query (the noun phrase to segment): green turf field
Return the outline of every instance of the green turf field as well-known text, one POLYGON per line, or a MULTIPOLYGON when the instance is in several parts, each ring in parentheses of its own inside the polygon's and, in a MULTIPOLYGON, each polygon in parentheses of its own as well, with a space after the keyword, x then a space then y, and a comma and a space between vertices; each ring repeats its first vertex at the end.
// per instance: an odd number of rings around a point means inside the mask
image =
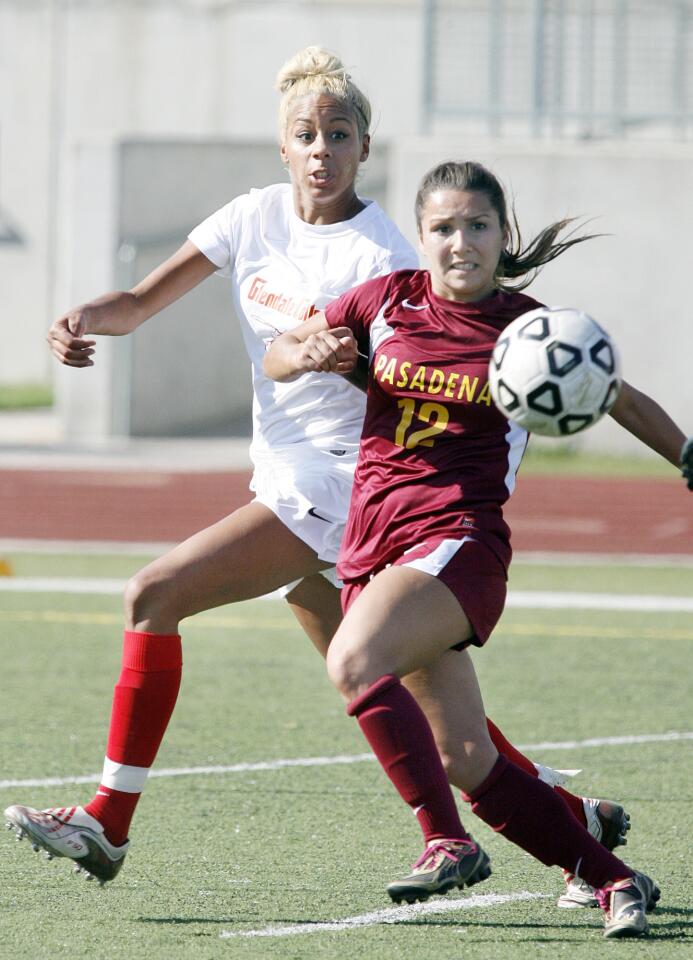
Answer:
MULTIPOLYGON (((8 832, 0 837, 4 878, 0 898, 0 958, 120 958, 173 960, 346 958, 440 960, 458 956, 477 960, 567 956, 588 960, 628 950, 646 958, 678 958, 686 939, 686 911, 691 902, 691 739, 666 739, 632 743, 606 743, 607 739, 692 731, 690 653, 693 636, 690 614, 576 610, 509 609, 488 647, 475 655, 489 713, 518 744, 564 743, 528 751, 540 763, 585 771, 573 782, 577 792, 622 800, 633 817, 626 859, 659 879, 663 904, 652 917, 653 939, 635 944, 603 942, 598 911, 557 911, 553 902, 561 887, 560 873, 542 867, 467 814, 464 820, 493 858, 493 877, 469 891, 404 910, 389 906, 384 887, 420 853, 417 826, 374 761, 364 758, 368 748, 324 677, 322 665, 280 602, 256 601, 203 614, 185 624, 185 669, 180 699, 155 769, 133 824, 131 853, 119 878, 103 890, 72 874, 67 861, 47 862, 8 832), (346 762, 280 766, 276 761, 337 757, 346 762)), ((3 679, 0 707, 0 802, 45 806, 87 801, 93 784, 12 785, 7 782, 86 776, 100 771, 111 692, 119 664, 120 600, 115 596, 1 592, 0 597, 3 679)), ((512 590, 565 590, 691 596, 691 567, 593 567, 515 564, 512 590)), ((8 555, 16 576, 125 577, 143 558, 30 555, 8 555)))

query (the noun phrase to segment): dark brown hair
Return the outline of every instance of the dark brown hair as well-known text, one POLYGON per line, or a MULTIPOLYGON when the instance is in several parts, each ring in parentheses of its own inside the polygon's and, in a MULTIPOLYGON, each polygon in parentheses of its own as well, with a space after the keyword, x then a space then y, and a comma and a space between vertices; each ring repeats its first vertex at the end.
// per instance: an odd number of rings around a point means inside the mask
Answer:
POLYGON ((529 285, 543 266, 556 258, 572 246, 600 235, 594 234, 575 235, 576 226, 562 240, 558 240, 559 235, 569 226, 577 223, 576 218, 564 218, 547 226, 524 247, 514 209, 511 204, 509 213, 504 190, 500 182, 493 173, 481 164, 469 161, 463 162, 446 161, 436 166, 423 177, 416 196, 415 209, 417 224, 420 233, 424 210, 428 196, 434 191, 448 189, 484 193, 497 213, 502 230, 508 233, 508 243, 501 253, 496 272, 496 281, 499 288, 507 290, 521 290, 529 285))

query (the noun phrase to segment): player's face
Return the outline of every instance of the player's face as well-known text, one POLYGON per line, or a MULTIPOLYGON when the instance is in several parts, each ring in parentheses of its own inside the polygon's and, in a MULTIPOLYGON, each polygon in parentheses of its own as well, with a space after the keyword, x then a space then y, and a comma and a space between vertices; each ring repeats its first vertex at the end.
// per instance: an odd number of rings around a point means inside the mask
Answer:
POLYGON ((282 160, 288 165, 294 192, 294 201, 297 214, 307 222, 315 224, 335 223, 352 217, 363 208, 355 193, 355 181, 360 163, 367 159, 369 150, 369 135, 360 136, 353 112, 340 101, 328 95, 310 95, 299 99, 292 105, 281 149, 282 160))
POLYGON ((450 189, 442 189, 429 194, 423 210, 419 232, 420 246, 428 261, 433 292, 446 299, 465 302, 480 301, 495 290, 495 273, 506 238, 497 212, 485 193, 450 189))

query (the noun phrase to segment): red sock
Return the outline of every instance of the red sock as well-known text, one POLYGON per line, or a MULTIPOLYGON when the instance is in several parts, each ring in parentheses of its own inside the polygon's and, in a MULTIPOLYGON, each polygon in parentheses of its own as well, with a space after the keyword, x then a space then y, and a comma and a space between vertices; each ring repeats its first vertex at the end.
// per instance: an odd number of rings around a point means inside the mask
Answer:
POLYGON ((115 689, 102 781, 95 796, 84 809, 101 823, 110 842, 118 846, 127 840, 130 823, 150 768, 154 760, 176 702, 182 673, 181 641, 179 635, 163 635, 126 631, 124 637, 122 671, 115 689))
POLYGON ((551 787, 542 781, 528 775, 504 757, 499 757, 491 772, 484 782, 468 796, 463 795, 472 805, 472 810, 492 828, 548 866, 558 865, 595 887, 600 888, 611 882, 633 876, 633 871, 607 850, 578 823, 551 787))
POLYGON ((361 729, 380 763, 405 802, 412 807, 422 829, 426 843, 436 839, 463 839, 467 838, 427 719, 414 699, 393 674, 381 678, 347 706, 347 714, 356 717, 361 729))
MULTIPOLYGON (((500 754, 504 756, 517 766, 534 777, 538 777, 538 772, 533 763, 508 741, 500 730, 491 719, 487 717, 487 724, 490 737, 494 745, 500 754)), ((574 817, 586 828, 587 822, 582 798, 574 795, 560 786, 554 786, 554 790, 566 803, 574 817)))

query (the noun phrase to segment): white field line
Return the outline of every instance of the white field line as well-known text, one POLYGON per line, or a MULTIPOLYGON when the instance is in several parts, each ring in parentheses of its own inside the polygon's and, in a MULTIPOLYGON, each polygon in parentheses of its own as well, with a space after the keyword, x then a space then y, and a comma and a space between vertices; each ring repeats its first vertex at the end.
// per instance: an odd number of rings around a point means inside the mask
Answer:
MULTIPOLYGON (((533 609, 593 609, 644 612, 693 612, 693 597, 662 596, 654 595, 538 591, 537 591, 509 591, 506 606, 510 608, 533 609)), ((126 580, 111 578, 77 578, 39 577, 23 578, 10 576, 0 578, 0 592, 119 595, 124 591, 126 580)), ((277 595, 273 593, 259 599, 277 599, 277 595)))
MULTIPOLYGON (((152 769, 149 778, 165 778, 183 776, 219 775, 250 773, 300 767, 300 768, 339 765, 347 765, 374 761, 374 755, 370 752, 352 755, 339 755, 328 757, 315 757, 280 759, 270 761, 248 762, 234 764, 175 768, 152 769)), ((526 753, 555 750, 570 750, 608 746, 625 746, 649 743, 693 741, 693 731, 687 732, 671 731, 663 734, 648 734, 593 738, 576 741, 543 742, 531 744, 518 745, 518 749, 526 753)), ((98 783, 102 777, 100 772, 87 775, 25 779, 10 779, 0 780, 0 789, 32 787, 39 788, 75 784, 98 783)))
MULTIPOLYGON (((174 547, 176 542, 168 542, 87 540, 83 541, 18 538, 0 538, 0 553, 61 554, 126 555, 160 555, 174 547)), ((693 553, 681 554, 609 553, 553 551, 516 551, 513 556, 514 564, 548 565, 605 566, 686 567, 693 567, 693 553)))
POLYGON ((84 594, 115 595, 121 595, 127 582, 123 579, 107 578, 88 578, 32 577, 26 578, 10 576, 0 578, 0 592, 35 593, 84 594))
POLYGON ((635 553, 629 554, 607 553, 548 551, 514 551, 513 556, 513 564, 557 566, 616 566, 639 567, 672 567, 678 569, 682 567, 693 567, 693 554, 655 554, 635 553))
POLYGON ((693 596, 685 597, 654 595, 566 592, 538 591, 509 591, 506 604, 509 608, 536 609, 581 609, 650 612, 693 612, 693 596))
POLYGON ((73 540, 54 540, 23 538, 19 539, 0 538, 0 553, 58 554, 121 555, 160 555, 176 546, 176 542, 157 542, 94 540, 77 541, 73 540))
POLYGON ((502 894, 472 895, 464 898, 435 901, 404 906, 387 908, 364 914, 327 922, 314 922, 298 923, 285 926, 268 926, 260 929, 239 931, 223 930, 219 933, 220 939, 270 937, 280 937, 350 930, 355 928, 386 924, 394 924, 416 919, 423 916, 496 906, 501 904, 543 899, 550 895, 522 891, 518 893, 502 894))

